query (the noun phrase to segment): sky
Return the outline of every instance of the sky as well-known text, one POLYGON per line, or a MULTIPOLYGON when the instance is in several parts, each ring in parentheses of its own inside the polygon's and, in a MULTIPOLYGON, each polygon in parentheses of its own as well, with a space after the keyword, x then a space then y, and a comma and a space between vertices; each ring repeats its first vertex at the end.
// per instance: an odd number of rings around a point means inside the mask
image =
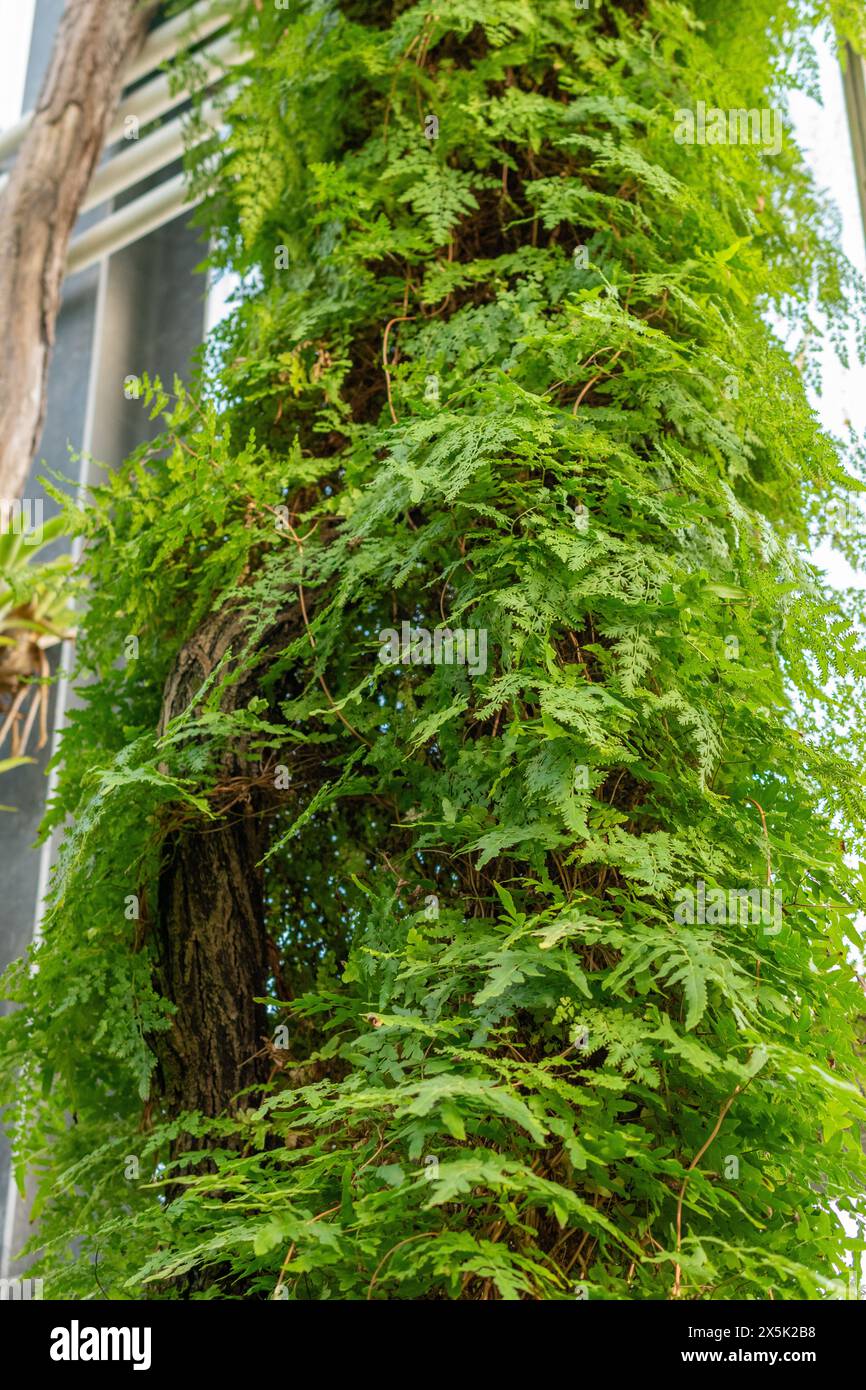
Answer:
POLYGON ((35 0, 0 0, 0 131, 15 123, 20 114, 26 73, 26 61, 33 21, 35 0))
MULTIPOLYGON (((809 163, 818 184, 830 193, 842 217, 842 248, 861 273, 866 277, 866 239, 856 191, 856 177, 846 115, 842 77, 828 42, 822 39, 816 46, 819 61, 823 106, 800 94, 795 94, 791 102, 794 135, 809 163)), ((852 334, 850 347, 851 369, 843 369, 829 344, 822 352, 823 388, 821 397, 812 396, 812 403, 823 425, 834 435, 846 434, 846 420, 850 420, 860 440, 866 439, 866 367, 856 364, 852 334)), ((854 571, 833 549, 828 540, 813 553, 813 560, 826 571, 833 584, 866 589, 866 573, 854 571)))

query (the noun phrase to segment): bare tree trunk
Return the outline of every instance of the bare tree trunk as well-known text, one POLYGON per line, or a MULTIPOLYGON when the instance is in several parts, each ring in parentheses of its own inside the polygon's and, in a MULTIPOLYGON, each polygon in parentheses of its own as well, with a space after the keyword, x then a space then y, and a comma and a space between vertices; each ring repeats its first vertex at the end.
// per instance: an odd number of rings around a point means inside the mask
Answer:
MULTIPOLYGON (((223 1112, 237 1091, 265 1080, 272 1062, 262 1053, 266 1022, 265 1008, 253 1001, 265 992, 269 972, 261 859, 266 846, 264 828, 269 801, 275 801, 272 783, 237 740, 225 754, 219 771, 227 807, 221 822, 193 823, 170 834, 163 847, 156 922, 156 981, 159 992, 177 1007, 170 1030, 151 1039, 159 1064, 160 1091, 170 1114, 196 1109, 211 1117, 223 1112)), ((227 606, 207 618, 179 654, 165 688, 160 729, 189 706, 200 686, 230 648, 235 656, 244 649, 243 614, 227 606)), ((252 670, 226 689, 220 706, 226 712, 243 707, 260 689, 260 675, 252 670)), ((294 615, 288 614, 266 638, 266 647, 278 650, 289 638, 294 615)))
POLYGON ((265 992, 268 971, 267 942, 263 917, 262 870, 256 866, 264 850, 251 804, 230 825, 174 834, 165 844, 158 902, 159 959, 157 973, 160 991, 177 1006, 171 1030, 152 1039, 159 1059, 162 1094, 171 1115, 194 1109, 212 1117, 222 1113, 237 1090, 263 1082, 270 1066, 262 1048, 267 1024, 264 1007, 253 1002, 265 992))
POLYGON ((8 182, 0 198, 0 321, 4 330, 0 344, 0 498, 13 499, 22 493, 44 424, 47 371, 52 349, 69 239, 117 107, 127 63, 139 49, 157 5, 156 0, 68 0, 33 119, 8 182))

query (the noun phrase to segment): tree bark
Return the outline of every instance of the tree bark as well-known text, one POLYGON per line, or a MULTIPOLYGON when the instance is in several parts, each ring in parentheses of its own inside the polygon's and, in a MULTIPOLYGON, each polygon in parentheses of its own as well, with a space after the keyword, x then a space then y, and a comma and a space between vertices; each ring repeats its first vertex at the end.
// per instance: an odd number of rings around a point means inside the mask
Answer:
MULTIPOLYGON (((271 1062, 262 1052, 267 1020, 264 1007, 253 1002, 265 992, 269 970, 263 894, 263 870, 257 867, 266 845, 263 827, 272 783, 236 740, 223 757, 219 779, 228 803, 222 822, 184 827, 169 836, 164 845, 158 898, 156 983, 160 993, 177 1007, 171 1030, 152 1039, 158 1059, 161 1092, 170 1114, 196 1109, 211 1117, 223 1113, 238 1090, 265 1081, 271 1062)), ((244 648, 243 615, 239 609, 223 608, 208 617, 180 653, 165 688, 160 730, 189 705, 202 683, 230 648, 235 655, 244 648)), ((253 670, 226 689, 220 706, 227 712, 244 706, 260 689, 258 674, 253 670)), ((284 645, 290 628, 288 619, 266 638, 265 647, 284 645)))
POLYGON ((0 346, 0 497, 11 500, 21 495, 40 440, 45 414, 46 384, 70 236, 117 107, 127 63, 140 48, 158 0, 67 0, 34 117, 0 200, 0 320, 5 330, 0 346))

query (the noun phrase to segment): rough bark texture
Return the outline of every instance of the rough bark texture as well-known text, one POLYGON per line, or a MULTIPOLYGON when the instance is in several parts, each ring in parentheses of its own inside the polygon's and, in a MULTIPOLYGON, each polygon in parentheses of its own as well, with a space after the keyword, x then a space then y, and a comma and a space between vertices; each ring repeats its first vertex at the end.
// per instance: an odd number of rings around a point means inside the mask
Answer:
MULTIPOLYGON (((238 1090, 266 1079, 270 1064, 262 1052, 266 1023, 265 1009, 252 1001, 264 993, 268 976, 268 944, 264 921, 262 869, 256 867, 264 851, 263 829, 268 780, 247 761, 244 749, 236 745, 225 756, 221 770, 229 804, 221 821, 186 827, 170 835, 165 843, 159 889, 157 932, 157 984, 161 993, 178 1007, 171 1030, 154 1038, 163 1098, 171 1114, 194 1109, 213 1117, 223 1111, 238 1090)), ((243 617, 238 611, 225 608, 208 618, 181 651, 164 691, 161 728, 190 704, 200 686, 229 648, 236 654, 243 646, 243 617)), ((260 689, 254 672, 226 689, 221 708, 228 711, 245 705, 260 689)), ((288 624, 271 634, 268 645, 284 641, 288 624)))
POLYGON ((156 0, 68 0, 32 122, 20 150, 9 181, 0 198, 0 320, 5 330, 0 341, 0 498, 15 499, 21 494, 40 440, 45 411, 46 382, 70 236, 117 106, 127 63, 138 50, 157 6, 156 0))
POLYGON ((163 1095, 171 1114, 193 1109, 214 1116, 222 1112, 236 1091, 266 1078, 268 1059, 256 1056, 262 1049, 266 1026, 265 1010, 252 1000, 264 993, 268 970, 263 917, 261 872, 255 866, 262 853, 254 819, 248 812, 227 827, 175 835, 166 845, 159 899, 160 938, 159 989, 178 1006, 171 1031, 155 1040, 160 1066, 163 1095))

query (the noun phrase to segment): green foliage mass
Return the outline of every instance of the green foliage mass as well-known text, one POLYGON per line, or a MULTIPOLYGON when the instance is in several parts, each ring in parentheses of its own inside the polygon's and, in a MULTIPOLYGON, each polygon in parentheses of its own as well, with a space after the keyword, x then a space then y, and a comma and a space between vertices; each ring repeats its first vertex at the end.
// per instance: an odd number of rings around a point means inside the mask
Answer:
POLYGON ((863 988, 851 959, 863 906, 863 656, 855 595, 832 595, 807 558, 810 530, 861 467, 856 451, 821 434, 805 393, 816 342, 863 318, 864 291, 833 242, 833 221, 786 130, 783 146, 677 144, 674 113, 697 105, 785 110, 788 89, 813 86, 807 32, 822 19, 863 48, 860 4, 606 2, 580 11, 568 0, 427 0, 411 3, 303 1, 243 10, 252 80, 232 95, 221 140, 199 149, 191 177, 208 183, 217 262, 243 277, 234 310, 209 343, 199 382, 146 392, 165 432, 110 476, 78 515, 91 594, 80 643, 85 702, 72 716, 48 831, 68 822, 41 943, 5 982, 18 1006, 0 1033, 19 1172, 37 1171, 42 1265, 56 1296, 437 1299, 632 1299, 844 1297, 849 1263, 863 1251, 863 988), (286 1028, 268 1092, 219 1121, 164 1115, 152 1090, 152 1035, 170 1026, 171 1007, 155 993, 148 932, 165 827, 220 822, 219 752, 241 739, 261 768, 286 767, 289 782, 268 824, 267 913, 281 968, 270 983, 273 1026, 286 1028), (246 606, 250 662, 275 615, 292 608, 299 633, 261 672, 261 696, 229 717, 220 713, 220 670, 195 704, 160 734, 161 691, 178 651, 204 617, 229 599, 246 606), (384 633, 403 624, 486 632, 487 668, 379 660, 384 633), (699 886, 775 893, 782 916, 674 917, 677 902, 699 886), (161 1199, 171 1139, 184 1132, 212 1145, 209 1171, 182 1165, 183 1196, 161 1199), (139 894, 142 920, 126 921, 124 901, 139 894))

